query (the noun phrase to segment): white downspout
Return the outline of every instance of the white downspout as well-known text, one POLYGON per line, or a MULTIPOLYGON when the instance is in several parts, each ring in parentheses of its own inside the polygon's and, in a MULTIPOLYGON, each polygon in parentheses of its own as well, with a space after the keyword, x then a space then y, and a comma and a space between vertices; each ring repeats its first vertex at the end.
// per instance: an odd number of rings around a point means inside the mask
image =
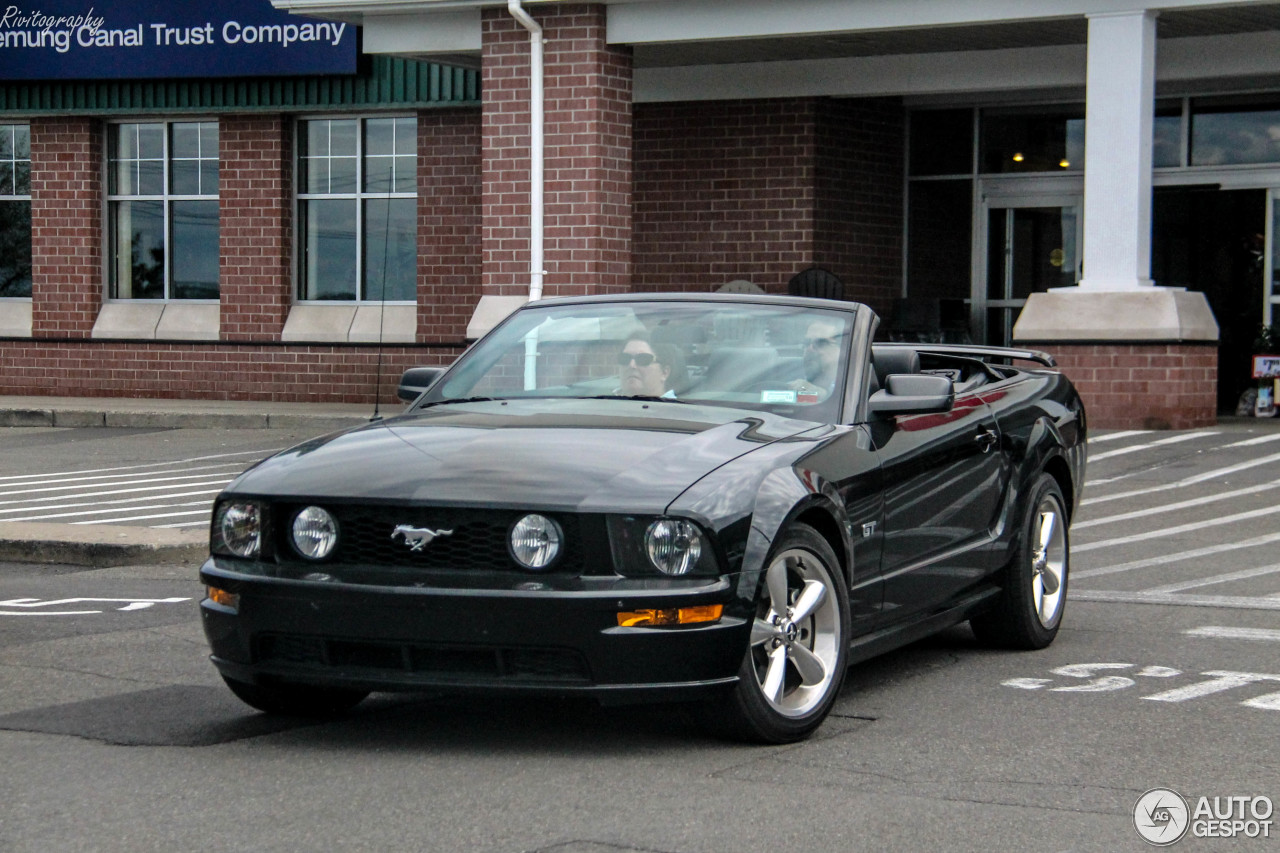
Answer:
POLYGON ((543 30, 521 5, 521 0, 508 0, 508 12, 530 33, 530 282, 529 301, 536 301, 542 297, 544 270, 544 97, 543 62, 543 30))

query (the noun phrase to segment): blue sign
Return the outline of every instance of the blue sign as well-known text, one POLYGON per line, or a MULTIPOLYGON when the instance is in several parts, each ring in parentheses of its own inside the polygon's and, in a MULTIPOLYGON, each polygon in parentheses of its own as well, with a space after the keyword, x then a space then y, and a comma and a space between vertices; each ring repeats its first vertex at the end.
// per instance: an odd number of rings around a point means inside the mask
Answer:
POLYGON ((0 4, 0 80, 83 80, 196 77, 286 76, 355 73, 358 50, 355 25, 317 20, 277 11, 268 0, 210 0, 192 3, 167 0, 42 0, 37 4, 0 4))

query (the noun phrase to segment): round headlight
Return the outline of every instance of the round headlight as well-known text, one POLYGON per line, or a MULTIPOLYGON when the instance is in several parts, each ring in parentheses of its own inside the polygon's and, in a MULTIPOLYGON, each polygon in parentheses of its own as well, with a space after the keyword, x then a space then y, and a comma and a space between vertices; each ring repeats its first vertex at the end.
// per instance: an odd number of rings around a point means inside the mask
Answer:
POLYGON ((215 523, 215 530, 221 541, 221 548, 215 546, 214 551, 225 552, 243 558, 256 557, 260 550, 262 525, 260 509, 256 504, 246 503, 224 503, 219 507, 215 523))
POLYGON ((548 567, 559 555, 563 538, 559 525, 553 520, 539 514, 531 514, 521 518, 510 530, 510 546, 512 555, 518 564, 528 569, 543 569, 548 567))
POLYGON ((699 530, 693 523, 679 519, 662 518, 652 523, 646 531, 645 543, 648 556, 652 564, 660 571, 668 575, 684 575, 696 566, 701 555, 702 539, 699 530))
POLYGON ((338 541, 338 528, 336 520, 328 511, 317 506, 308 506, 295 516, 292 526, 292 539, 295 549, 303 556, 309 559, 319 560, 329 556, 338 541))

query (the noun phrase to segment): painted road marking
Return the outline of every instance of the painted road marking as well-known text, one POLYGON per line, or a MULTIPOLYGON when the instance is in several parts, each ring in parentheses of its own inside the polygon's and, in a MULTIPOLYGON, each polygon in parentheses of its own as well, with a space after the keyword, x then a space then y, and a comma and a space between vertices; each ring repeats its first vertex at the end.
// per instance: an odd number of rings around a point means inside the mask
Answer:
POLYGON ((1280 433, 1274 433, 1266 435, 1236 442, 1222 446, 1225 448, 1232 448, 1253 446, 1274 441, 1280 440, 1280 433))
POLYGON ((1073 522, 1071 526, 1072 530, 1077 530, 1105 524, 1128 520, 1200 506, 1219 501, 1249 495, 1259 494, 1272 489, 1280 488, 1280 481, 1275 483, 1263 484, 1178 502, 1091 520, 1073 522))
MULTIPOLYGON (((86 488, 108 488, 116 486, 132 486, 151 483, 170 483, 180 488, 201 483, 183 483, 178 481, 197 480, 206 480, 215 475, 212 471, 201 474, 180 475, 132 480, 119 480, 114 482, 94 484, 86 488)), ((34 488, 4 492, 0 492, 0 496, 54 492, 65 492, 86 487, 79 485, 34 488)), ((112 491, 84 492, 77 492, 77 496, 87 496, 120 493, 124 491, 138 491, 168 488, 172 486, 148 486, 143 488, 112 491)), ((0 500, 0 504, 14 504, 44 500, 59 500, 67 497, 64 495, 55 497, 0 500)), ((217 475, 220 481, 227 482, 239 474, 238 470, 227 469, 217 475)))
POLYGON ((124 603, 125 607, 113 608, 118 611, 136 611, 151 608, 154 604, 167 603, 179 603, 192 600, 186 597, 175 597, 159 599, 125 598, 72 598, 53 600, 44 600, 33 598, 23 598, 0 601, 0 608, 30 608, 26 611, 12 612, 0 609, 0 616, 50 616, 95 614, 105 612, 102 610, 79 610, 57 611, 43 610, 39 608, 94 602, 115 603, 124 603))
POLYGON ((1153 431, 1121 431, 1098 436, 1090 436, 1086 442, 1090 445, 1137 435, 1144 435, 1151 434, 1153 431))
POLYGON ((1134 445, 1094 455, 1090 455, 1087 461, 1091 464, 1114 457, 1179 443, 1202 437, 1211 437, 1221 433, 1215 432, 1198 432, 1178 435, 1143 444, 1134 445))
POLYGON ((1209 637, 1223 639, 1242 639, 1272 641, 1280 641, 1280 630, 1238 627, 1216 626, 1202 626, 1197 628, 1189 629, 1183 632, 1185 635, 1209 637))
POLYGON ((1138 533, 1116 538, 1075 545, 1072 550, 1077 553, 1184 533, 1201 531, 1207 528, 1273 515, 1280 513, 1280 505, 1208 519, 1181 525, 1138 533))
POLYGON ((1207 607, 1231 609, 1256 609, 1280 611, 1280 599, 1266 598, 1254 598, 1242 596, 1201 596, 1115 591, 1079 591, 1073 589, 1068 593, 1070 600, 1092 602, 1207 607))
MULTIPOLYGON (((1246 540, 1241 540, 1192 550, 1138 560, 1116 565, 1076 571, 1071 576, 1076 580, 1125 572, 1195 558, 1214 555, 1230 551, 1270 544, 1280 540, 1280 533, 1272 533, 1246 540)), ((1076 545, 1075 550, 1080 550, 1076 545)))
MULTIPOLYGON (((210 500, 163 504, 156 504, 144 506, 116 506, 120 504, 130 504, 137 498, 128 498, 109 501, 85 502, 42 507, 38 508, 41 511, 75 508, 89 506, 104 507, 100 509, 73 512, 62 512, 0 520, 17 521, 35 521, 79 517, 89 515, 99 515, 107 513, 155 509, 167 506, 185 506, 208 505, 210 500)), ((202 490, 157 496, 166 499, 218 494, 222 488, 212 488, 202 490)), ((27 507, 20 509, 0 510, 0 513, 25 512, 36 508, 27 507)))
POLYGON ((150 463, 140 463, 135 465, 68 471, 49 472, 41 474, 6 475, 0 477, 0 482, 45 477, 57 477, 116 472, 139 471, 149 468, 157 468, 167 466, 185 466, 190 463, 221 459, 227 459, 249 455, 256 455, 261 458, 278 452, 279 448, 271 449, 242 451, 201 456, 178 460, 150 463))
MULTIPOLYGON (((1168 703, 1180 703, 1251 685, 1280 682, 1280 675, 1272 674, 1214 670, 1200 673, 1206 680, 1141 697, 1146 700, 1168 703)), ((1062 693, 1106 693, 1124 690, 1137 684, 1134 678, 1117 675, 1098 675, 1098 673, 1132 670, 1136 665, 1128 663, 1091 663, 1068 665, 1051 670, 1051 675, 1090 680, 1086 683, 1068 686, 1049 687, 1045 692, 1062 693)), ((1056 681, 1052 678, 1017 677, 1001 681, 1001 686, 1030 691, 1043 690, 1056 681)), ((1280 710, 1280 692, 1273 692, 1241 701, 1240 705, 1263 710, 1280 710)), ((1137 677, 1174 678, 1184 675, 1180 670, 1163 666, 1147 666, 1131 675, 1137 677)))
POLYGON ((1181 488, 1241 471, 1280 461, 1280 453, 1267 456, 1213 470, 1172 483, 1107 495, 1082 499, 1082 506, 1167 491, 1171 489, 1181 488))
POLYGON ((1166 585, 1143 590, 1144 593, 1161 594, 1178 592, 1199 587, 1258 577, 1280 572, 1280 564, 1243 570, 1166 585))
MULTIPOLYGON (((110 480, 115 482, 107 483, 93 483, 94 487, 102 485, 111 485, 134 482, 149 482, 138 478, 171 472, 167 470, 152 471, 69 478, 64 477, 50 478, 33 474, 29 482, 0 484, 0 495, 19 494, 28 493, 31 489, 14 487, 41 486, 60 483, 70 483, 74 485, 59 487, 63 489, 75 488, 77 483, 88 485, 92 481, 110 480)), ((215 465, 188 466, 174 467, 175 471, 189 472, 204 471, 239 472, 243 470, 243 463, 224 463, 215 465)), ((56 489, 50 488, 44 490, 51 491, 56 489)))

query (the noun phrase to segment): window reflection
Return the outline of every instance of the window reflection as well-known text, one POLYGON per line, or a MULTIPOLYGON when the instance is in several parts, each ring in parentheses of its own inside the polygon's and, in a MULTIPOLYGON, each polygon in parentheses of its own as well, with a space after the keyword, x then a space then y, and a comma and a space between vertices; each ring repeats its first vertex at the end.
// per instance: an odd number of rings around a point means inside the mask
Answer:
POLYGON ((30 127, 24 124, 1 124, 0 129, 0 297, 14 297, 27 298, 31 296, 31 255, 30 146, 30 127))
POLYGON ((1198 99, 1192 102, 1191 141, 1190 161, 1192 166, 1216 166, 1280 162, 1280 102, 1243 104, 1237 99, 1198 99))

